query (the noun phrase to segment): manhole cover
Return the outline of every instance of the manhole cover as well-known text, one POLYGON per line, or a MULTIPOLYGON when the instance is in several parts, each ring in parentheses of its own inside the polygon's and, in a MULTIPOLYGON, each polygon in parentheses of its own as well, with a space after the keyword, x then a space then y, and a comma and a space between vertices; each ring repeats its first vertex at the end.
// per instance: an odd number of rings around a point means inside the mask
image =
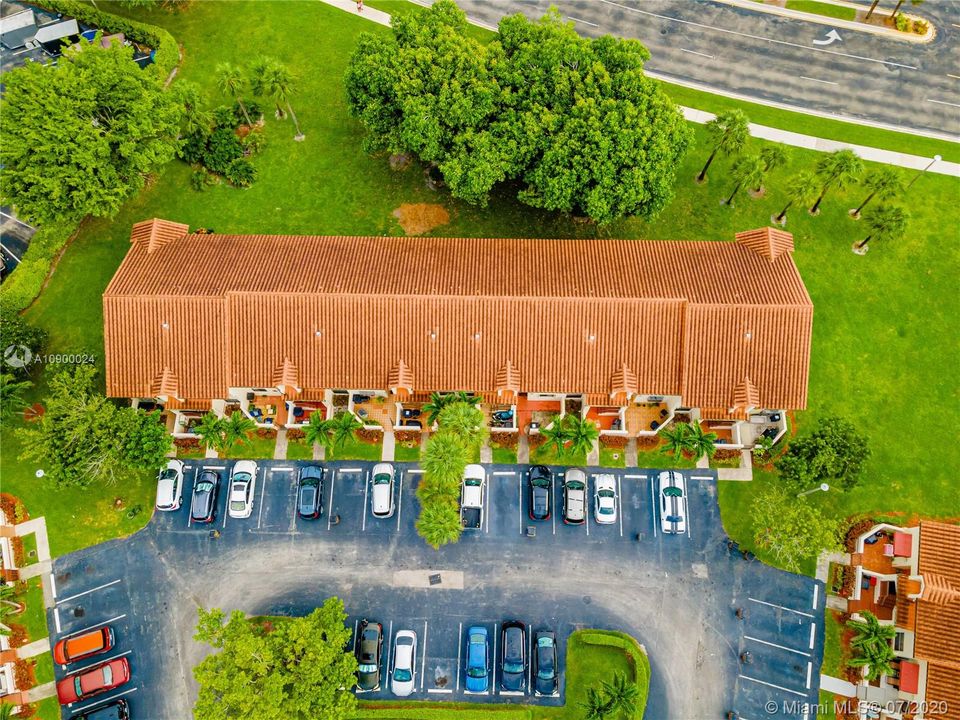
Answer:
POLYGON ((438 574, 431 574, 429 577, 429 584, 432 586, 441 584, 442 580, 441 578, 441 574, 437 573, 438 574))
POLYGON ((79 618, 84 617, 85 613, 84 609, 80 607, 74 609, 73 614, 75 618, 79 618))
POLYGON ((592 600, 591 596, 584 596, 583 599, 583 603, 588 605, 592 603, 592 600))

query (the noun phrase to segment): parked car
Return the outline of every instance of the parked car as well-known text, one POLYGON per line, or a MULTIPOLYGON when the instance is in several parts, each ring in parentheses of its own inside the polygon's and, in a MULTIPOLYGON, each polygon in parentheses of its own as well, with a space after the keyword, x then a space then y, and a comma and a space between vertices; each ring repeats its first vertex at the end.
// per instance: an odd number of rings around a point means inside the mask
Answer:
POLYGON ((113 689, 126 683, 130 678, 130 670, 129 661, 125 656, 87 669, 66 677, 59 681, 56 687, 59 703, 65 705, 73 703, 113 689))
POLYGON ((464 470, 461 491, 460 509, 461 525, 464 530, 476 530, 481 528, 483 524, 485 481, 485 470, 480 464, 468 464, 464 470))
POLYGON ((685 479, 681 472, 673 471, 664 471, 659 473, 659 486, 660 512, 662 531, 666 534, 682 534, 686 532, 686 506, 685 479))
POLYGON ((73 716, 70 720, 130 720, 130 715, 129 705, 126 700, 121 698, 92 708, 73 716))
POLYGON ((395 475, 393 466, 386 463, 379 463, 373 467, 372 480, 373 485, 371 501, 372 505, 372 514, 379 518, 387 518, 392 516, 394 512, 394 481, 395 475))
POLYGON ((537 465, 530 468, 528 479, 529 498, 528 509, 529 517, 533 520, 547 520, 551 517, 553 479, 552 472, 546 467, 542 465, 537 465))
POLYGON ((216 516, 217 501, 219 492, 220 478, 219 473, 213 470, 204 469, 198 476, 194 484, 191 502, 191 521, 197 523, 212 523, 216 516))
POLYGON ((182 503, 183 483, 183 462, 172 458, 160 473, 158 478, 156 502, 156 509, 162 511, 174 511, 179 509, 182 503))
POLYGON ((322 468, 312 465, 301 467, 298 479, 298 493, 297 512, 300 517, 306 519, 315 519, 321 517, 323 506, 323 488, 324 472, 322 468))
POLYGON ((114 647, 115 641, 114 632, 110 626, 105 626, 98 629, 60 640, 54 647, 53 653, 54 661, 58 664, 64 665, 110 651, 114 647))
POLYGON ((538 631, 534 637, 533 663, 534 691, 536 695, 555 695, 558 691, 558 681, 556 635, 551 631, 538 631))
POLYGON ((239 460, 234 466, 231 477, 231 486, 229 500, 229 517, 234 518, 247 518, 251 516, 253 510, 254 496, 256 486, 257 466, 255 462, 250 460, 239 460))
POLYGON ((364 620, 359 625, 355 646, 355 653, 358 664, 358 688, 363 691, 372 691, 380 689, 380 670, 383 636, 383 628, 381 623, 364 620))
POLYGON ((566 471, 563 484, 563 523, 577 525, 584 524, 586 517, 586 507, 587 477, 583 470, 576 468, 571 468, 566 471))
POLYGON ((503 623, 501 633, 501 688, 508 691, 522 691, 526 684, 527 658, 527 637, 525 625, 518 621, 508 621, 503 623))
POLYGON ((616 480, 612 474, 601 474, 596 476, 594 484, 595 489, 594 502, 595 519, 598 524, 612 524, 617 522, 616 480))
POLYGON ((484 626, 473 626, 468 629, 468 638, 466 654, 466 676, 465 687, 468 692, 487 693, 489 682, 488 658, 489 650, 488 632, 484 626))
POLYGON ((414 691, 417 644, 417 636, 415 632, 408 630, 402 630, 397 632, 394 639, 393 656, 391 664, 391 690, 393 694, 402 697, 408 696, 414 691))

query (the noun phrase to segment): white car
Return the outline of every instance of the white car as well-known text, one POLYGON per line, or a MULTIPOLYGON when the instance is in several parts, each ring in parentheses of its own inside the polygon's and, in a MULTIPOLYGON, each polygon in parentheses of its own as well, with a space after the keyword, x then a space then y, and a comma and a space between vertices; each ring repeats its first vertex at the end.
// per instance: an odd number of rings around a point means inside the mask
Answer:
POLYGON ((400 697, 407 697, 414 691, 417 643, 417 636, 415 632, 408 630, 401 630, 396 633, 394 643, 391 671, 390 687, 393 694, 400 697))
POLYGON ((595 477, 594 511, 595 521, 599 524, 612 524, 617 522, 617 509, 616 484, 614 476, 609 474, 602 474, 595 477))
POLYGON ((230 518, 248 518, 252 515, 257 473, 258 469, 256 463, 250 460, 242 460, 235 463, 231 476, 228 509, 230 518))
POLYGON ((184 482, 183 473, 184 464, 181 460, 171 459, 160 473, 158 479, 156 505, 157 510, 164 511, 174 511, 179 509, 182 503, 183 487, 184 482))
POLYGON ((394 469, 392 465, 385 463, 381 463, 374 466, 372 476, 372 514, 379 518, 390 518, 394 513, 394 469))
POLYGON ((660 514, 662 530, 665 534, 682 534, 686 532, 687 521, 686 517, 687 503, 685 488, 685 480, 682 473, 674 471, 664 471, 659 474, 659 488, 660 514))

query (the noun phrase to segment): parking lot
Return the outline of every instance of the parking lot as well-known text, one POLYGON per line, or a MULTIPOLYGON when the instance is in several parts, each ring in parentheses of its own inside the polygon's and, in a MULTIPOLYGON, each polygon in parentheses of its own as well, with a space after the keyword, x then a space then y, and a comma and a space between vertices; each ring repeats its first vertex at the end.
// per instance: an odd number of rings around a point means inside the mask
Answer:
MULTIPOLYGON (((197 606, 235 608, 258 614, 303 614, 332 594, 344 598, 351 626, 363 618, 384 623, 384 674, 394 633, 404 628, 417 632, 419 642, 414 699, 561 704, 565 701, 564 653, 568 634, 581 626, 621 629, 634 635, 647 649, 654 669, 647 718, 715 717, 734 709, 746 718, 765 716, 765 702, 816 701, 823 632, 814 618, 822 614, 823 590, 811 579, 780 572, 730 550, 720 522, 712 471, 686 471, 688 521, 685 534, 663 535, 655 506, 656 471, 613 471, 617 485, 617 522, 598 526, 591 514, 583 526, 567 526, 560 520, 562 469, 554 469, 552 520, 533 523, 527 515, 526 466, 488 466, 483 528, 465 532, 458 544, 433 552, 416 534, 416 485, 421 474, 415 465, 397 463, 394 516, 379 520, 370 513, 370 462, 327 463, 322 517, 309 521, 296 517, 296 477, 302 462, 260 461, 252 515, 245 519, 228 518, 225 508, 230 460, 188 462, 181 510, 156 514, 147 528, 129 539, 107 543, 56 560, 54 570, 58 602, 49 619, 55 639, 108 622, 118 634, 116 651, 94 662, 128 653, 134 675, 130 683, 104 696, 69 708, 64 717, 122 694, 131 703, 136 718, 186 718, 196 693, 190 670, 205 653, 192 639, 197 606), (501 693, 497 676, 486 695, 466 695, 463 674, 466 627, 477 624, 487 626, 492 650, 504 620, 523 620, 531 630, 554 629, 561 651, 559 696, 501 693), (207 467, 221 474, 216 522, 199 526, 189 521, 189 497, 197 473, 207 467)), ((365 699, 391 698, 385 676, 380 691, 362 694, 365 699)))

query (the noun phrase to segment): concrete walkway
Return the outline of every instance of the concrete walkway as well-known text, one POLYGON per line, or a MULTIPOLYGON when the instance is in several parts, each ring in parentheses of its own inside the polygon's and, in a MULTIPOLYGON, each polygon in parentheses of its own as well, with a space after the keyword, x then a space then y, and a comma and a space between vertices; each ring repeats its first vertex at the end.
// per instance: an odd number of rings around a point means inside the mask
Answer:
POLYGON ((493 450, 486 439, 480 448, 480 462, 486 464, 492 463, 493 459, 493 450))
POLYGON ((833 552, 823 552, 818 557, 815 576, 817 580, 826 583, 828 582, 829 566, 831 562, 848 566, 851 562, 851 557, 849 553, 833 552))
POLYGON ((49 652, 51 648, 49 638, 42 638, 17 648, 17 653, 19 657, 24 659, 31 658, 44 653, 49 652))
POLYGON ((589 466, 598 466, 599 464, 600 453, 599 442, 598 440, 594 440, 590 452, 587 453, 586 460, 586 464, 589 466))
POLYGON ((384 428, 383 437, 381 460, 385 462, 393 462, 395 458, 396 442, 395 433, 393 429, 384 428))
POLYGON ((274 460, 282 460, 286 459, 288 443, 286 428, 279 428, 277 434, 273 458, 274 460))
MULTIPOLYGON (((831 152, 838 149, 852 149, 864 160, 918 170, 925 168, 930 162, 930 158, 819 138, 751 123, 750 130, 754 137, 792 146, 823 152, 831 152)), ((752 97, 748 98, 691 83, 683 82, 678 84, 721 96, 734 98, 747 102, 775 107, 781 107, 779 103, 752 97)), ((960 177, 960 163, 941 161, 933 165, 928 172, 960 177)), ((679 106, 688 121, 704 124, 716 115, 705 111, 679 106)), ((364 18, 382 25, 390 26, 390 15, 384 12, 365 7, 360 15, 364 18)), ((876 123, 857 121, 811 110, 807 114, 829 118, 855 126, 860 125, 875 127, 876 123)), ((356 4, 351 0, 320 0, 327 4, 357 15, 356 4)), ((673 79, 648 71, 647 75, 665 82, 673 82, 673 79)), ((797 108, 783 108, 796 113, 797 108)))
POLYGON ((525 433, 521 433, 518 438, 517 457, 517 462, 520 464, 527 464, 530 460, 530 449, 528 441, 528 437, 525 433))
POLYGON ((55 682, 51 681, 42 685, 39 685, 22 693, 23 700, 28 703, 33 703, 56 695, 55 682))
POLYGON ((741 463, 739 468, 717 468, 717 474, 718 480, 737 481, 743 481, 745 482, 752 481, 752 453, 748 450, 741 450, 741 463))
POLYGON ((629 439, 625 451, 625 463, 626 467, 638 467, 638 454, 637 439, 634 437, 629 439))
POLYGON ((851 698, 856 698, 856 686, 849 682, 829 675, 821 674, 820 679, 820 690, 851 698))

